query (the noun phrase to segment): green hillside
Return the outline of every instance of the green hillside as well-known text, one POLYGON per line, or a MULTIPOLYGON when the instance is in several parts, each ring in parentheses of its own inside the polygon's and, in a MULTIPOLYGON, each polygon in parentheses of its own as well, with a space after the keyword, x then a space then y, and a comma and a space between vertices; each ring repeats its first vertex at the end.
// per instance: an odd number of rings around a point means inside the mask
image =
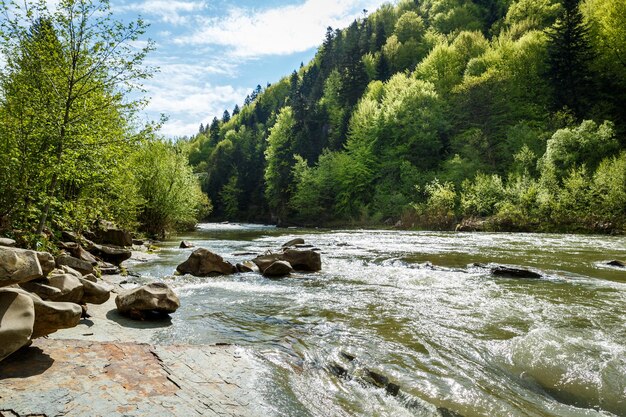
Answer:
POLYGON ((518 0, 422 0, 388 5, 340 30, 329 28, 314 60, 274 84, 256 88, 242 104, 204 128, 188 142, 190 163, 203 180, 202 186, 213 202, 216 218, 311 225, 400 223, 406 227, 452 228, 464 219, 466 226, 492 230, 624 231, 626 217, 626 0, 518 0))

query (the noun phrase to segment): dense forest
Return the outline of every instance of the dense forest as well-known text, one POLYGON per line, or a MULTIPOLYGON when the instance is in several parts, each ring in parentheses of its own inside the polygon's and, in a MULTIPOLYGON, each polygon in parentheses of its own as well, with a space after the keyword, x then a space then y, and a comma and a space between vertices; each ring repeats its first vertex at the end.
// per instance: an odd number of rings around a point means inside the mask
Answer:
POLYGON ((181 147, 156 136, 159 123, 139 124, 137 115, 146 103, 140 96, 142 81, 151 76, 154 70, 143 64, 145 57, 153 48, 152 43, 138 49, 134 44, 144 33, 147 25, 141 20, 125 24, 115 20, 106 1, 84 1, 61 0, 52 11, 46 1, 20 2, 0 2, 0 52, 4 60, 0 73, 0 234, 15 237, 21 245, 44 248, 64 230, 82 231, 102 220, 113 221, 125 228, 142 230, 151 235, 161 236, 168 231, 194 224, 212 208, 181 147))
POLYGON ((406 227, 454 228, 461 220, 468 229, 623 232, 626 224, 626 23, 626 0, 403 0, 394 5, 388 4, 344 29, 329 29, 313 60, 274 84, 256 87, 241 105, 200 127, 198 134, 181 144, 213 203, 216 219, 270 221, 282 224, 326 225, 335 224, 397 224, 406 227))

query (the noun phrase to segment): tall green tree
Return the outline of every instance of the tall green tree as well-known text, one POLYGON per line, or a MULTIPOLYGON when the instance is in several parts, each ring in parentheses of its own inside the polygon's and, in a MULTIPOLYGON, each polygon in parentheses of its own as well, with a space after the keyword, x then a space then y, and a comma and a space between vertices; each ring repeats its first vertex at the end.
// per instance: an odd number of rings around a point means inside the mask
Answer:
POLYGON ((593 76, 590 65, 594 57, 594 52, 589 41, 589 28, 585 23, 579 7, 579 0, 562 0, 563 10, 556 22, 548 32, 549 37, 547 62, 549 66, 548 77, 552 85, 554 97, 554 108, 559 109, 566 107, 572 110, 577 117, 583 117, 590 108, 593 102, 594 89, 593 76))
MULTIPOLYGON (((17 164, 21 193, 29 195, 23 200, 22 212, 30 222, 37 218, 39 234, 53 214, 58 221, 65 206, 76 203, 83 190, 98 185, 111 171, 111 164, 141 137, 130 134, 134 115, 145 104, 144 100, 131 98, 128 93, 141 90, 141 82, 152 75, 153 70, 143 64, 146 55, 153 47, 150 41, 146 47, 137 49, 135 42, 144 34, 146 26, 141 19, 127 24, 114 20, 107 1, 75 0, 61 0, 52 11, 46 1, 0 2, 0 11, 2 15, 0 51, 7 61, 1 73, 3 133, 15 146, 11 162, 17 164), (34 163, 35 170, 23 164, 34 163)), ((17 211, 14 206, 0 210, 6 215, 17 211)))

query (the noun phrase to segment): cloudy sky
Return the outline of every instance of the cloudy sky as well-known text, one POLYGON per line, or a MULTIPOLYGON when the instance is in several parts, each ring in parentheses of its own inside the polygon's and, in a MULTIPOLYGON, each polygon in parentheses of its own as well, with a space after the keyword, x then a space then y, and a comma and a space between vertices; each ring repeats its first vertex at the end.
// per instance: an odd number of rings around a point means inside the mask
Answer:
POLYGON ((148 64, 160 67, 160 72, 146 84, 151 101, 147 109, 147 118, 158 119, 160 114, 166 114, 169 118, 161 133, 171 137, 196 134, 200 123, 207 123, 215 116, 221 117, 224 109, 232 110, 235 104, 240 105, 257 84, 264 86, 277 81, 311 59, 324 36, 327 27, 343 28, 366 10, 373 11, 388 0, 270 0, 265 1, 243 0, 236 1, 218 0, 148 0, 142 1, 112 0, 112 7, 116 17, 126 20, 140 16, 151 25, 145 37, 155 41, 157 50, 150 56, 148 64))

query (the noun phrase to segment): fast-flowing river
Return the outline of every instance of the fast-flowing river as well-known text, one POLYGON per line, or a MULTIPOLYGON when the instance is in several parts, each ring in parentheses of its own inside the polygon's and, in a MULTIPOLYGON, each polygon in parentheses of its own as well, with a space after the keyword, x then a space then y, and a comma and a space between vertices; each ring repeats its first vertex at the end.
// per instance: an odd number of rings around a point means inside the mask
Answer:
POLYGON ((237 344, 254 357, 259 366, 258 391, 265 401, 263 414, 279 416, 626 416, 626 270, 603 265, 613 259, 626 259, 626 237, 537 234, 510 234, 342 230, 278 229, 266 226, 227 224, 201 224, 197 231, 162 243, 158 259, 129 267, 146 280, 164 280, 180 295, 181 307, 172 317, 172 324, 158 332, 154 343, 237 344), (286 241, 299 236, 320 250, 324 270, 314 273, 295 273, 284 279, 272 280, 255 273, 205 278, 172 276, 176 266, 187 258, 193 249, 177 249, 182 238, 219 254, 234 263, 280 247, 286 241), (535 268, 545 273, 543 279, 513 279, 491 276, 488 270, 467 265, 492 262, 535 268), (371 383, 373 371, 400 387, 396 396, 371 383))

